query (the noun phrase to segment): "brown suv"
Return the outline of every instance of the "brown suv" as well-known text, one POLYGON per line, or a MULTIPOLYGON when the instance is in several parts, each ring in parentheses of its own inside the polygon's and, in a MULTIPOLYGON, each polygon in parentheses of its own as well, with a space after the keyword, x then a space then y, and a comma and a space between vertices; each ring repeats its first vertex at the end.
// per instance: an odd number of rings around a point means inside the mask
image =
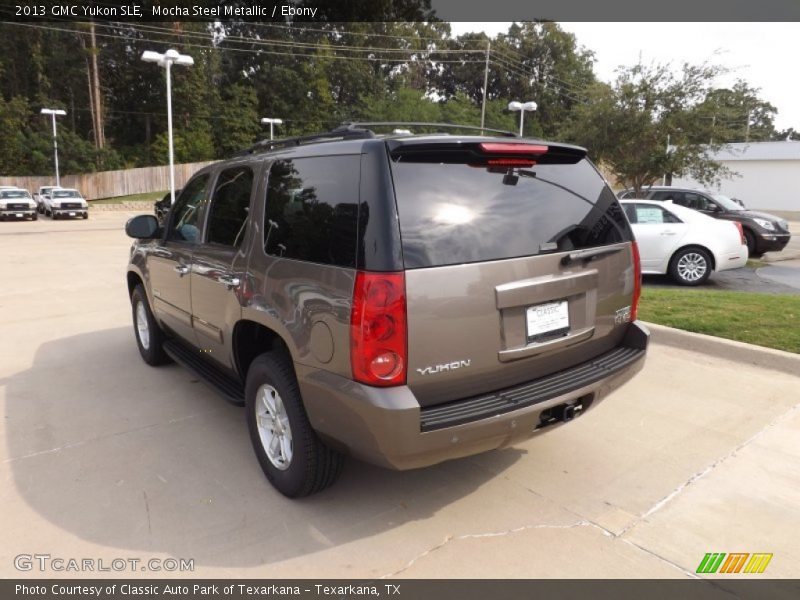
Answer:
POLYGON ((192 369, 229 399, 244 405, 254 450, 267 477, 280 492, 293 498, 319 491, 336 480, 345 453, 393 469, 411 469, 508 445, 580 415, 642 368, 649 332, 635 319, 641 280, 638 253, 629 224, 613 193, 579 147, 508 137, 448 135, 375 135, 380 124, 349 124, 327 134, 258 144, 235 158, 201 169, 184 187, 162 228, 152 214, 135 217, 125 227, 134 239, 127 276, 137 342, 143 359, 153 366, 172 359, 192 369))

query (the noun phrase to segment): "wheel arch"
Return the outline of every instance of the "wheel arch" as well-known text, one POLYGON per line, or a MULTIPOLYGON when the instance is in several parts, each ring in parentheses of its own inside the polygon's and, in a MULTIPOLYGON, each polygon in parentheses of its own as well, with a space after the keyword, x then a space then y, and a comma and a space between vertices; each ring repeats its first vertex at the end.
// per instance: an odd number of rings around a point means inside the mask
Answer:
POLYGON ((248 370, 254 359, 265 352, 276 351, 284 352, 292 364, 292 369, 294 370, 292 354, 287 343, 279 333, 263 324, 249 319, 244 319, 237 322, 233 329, 231 341, 235 368, 242 381, 246 381, 248 370))

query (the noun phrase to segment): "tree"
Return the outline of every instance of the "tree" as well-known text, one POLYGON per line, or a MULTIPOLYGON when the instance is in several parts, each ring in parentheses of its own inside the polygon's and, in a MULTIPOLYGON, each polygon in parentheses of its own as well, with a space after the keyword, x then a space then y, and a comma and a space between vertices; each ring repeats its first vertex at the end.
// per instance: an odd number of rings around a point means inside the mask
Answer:
POLYGON ((745 81, 739 80, 730 88, 722 88, 710 90, 703 102, 698 105, 697 110, 703 119, 702 125, 691 138, 695 143, 714 142, 724 143, 769 140, 775 136, 774 120, 777 110, 773 105, 759 98, 759 89, 750 87, 745 81))
POLYGON ((718 67, 707 65, 695 66, 684 64, 680 75, 675 75, 670 65, 638 65, 619 69, 616 81, 611 85, 596 83, 587 89, 588 102, 575 105, 565 132, 569 140, 589 148, 593 160, 606 164, 617 177, 618 183, 634 189, 638 195, 643 187, 651 185, 668 173, 680 176, 689 175, 703 183, 712 184, 731 172, 708 157, 708 151, 718 149, 718 145, 703 144, 697 137, 696 131, 707 129, 706 112, 698 108, 709 94, 713 80, 721 72, 718 67))

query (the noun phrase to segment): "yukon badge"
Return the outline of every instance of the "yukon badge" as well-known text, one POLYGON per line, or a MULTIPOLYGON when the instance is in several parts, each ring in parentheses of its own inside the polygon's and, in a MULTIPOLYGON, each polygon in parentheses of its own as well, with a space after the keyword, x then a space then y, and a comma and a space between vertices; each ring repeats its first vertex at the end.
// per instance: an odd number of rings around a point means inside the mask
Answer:
POLYGON ((425 367, 421 369, 417 367, 416 371, 423 375, 437 374, 439 373, 452 371, 457 369, 469 367, 471 363, 471 359, 457 361, 425 367))

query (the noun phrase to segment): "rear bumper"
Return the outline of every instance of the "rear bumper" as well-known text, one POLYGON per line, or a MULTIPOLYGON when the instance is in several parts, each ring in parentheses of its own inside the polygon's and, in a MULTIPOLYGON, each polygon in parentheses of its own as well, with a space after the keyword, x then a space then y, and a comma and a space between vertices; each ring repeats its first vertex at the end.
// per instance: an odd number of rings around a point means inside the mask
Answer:
POLYGON ((633 377, 643 366, 650 332, 637 321, 630 326, 623 346, 633 351, 620 353, 618 348, 608 354, 612 359, 603 363, 601 357, 542 379, 501 391, 422 410, 409 388, 405 386, 384 389, 365 386, 331 373, 296 365, 300 388, 311 424, 323 439, 335 448, 368 462, 396 470, 412 469, 507 446, 553 428, 562 421, 553 417, 565 405, 580 406, 575 414, 581 414, 633 377), (597 362, 602 372, 589 374, 597 362))
POLYGON ((720 271, 738 268, 745 266, 748 259, 748 249, 746 245, 742 245, 738 251, 732 253, 724 254, 716 259, 716 271, 720 271))

